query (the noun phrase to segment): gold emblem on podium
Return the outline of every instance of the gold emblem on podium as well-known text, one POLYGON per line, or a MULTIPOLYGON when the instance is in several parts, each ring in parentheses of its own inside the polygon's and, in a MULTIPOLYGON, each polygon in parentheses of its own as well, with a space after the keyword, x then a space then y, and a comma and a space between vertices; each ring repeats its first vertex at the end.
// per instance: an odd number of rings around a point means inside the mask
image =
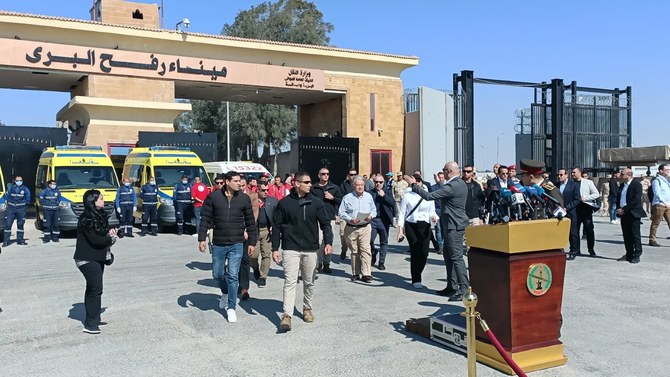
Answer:
POLYGON ((538 263, 530 265, 527 280, 527 287, 530 293, 535 296, 541 296, 545 294, 550 289, 552 281, 552 275, 551 270, 546 264, 542 263, 538 263))

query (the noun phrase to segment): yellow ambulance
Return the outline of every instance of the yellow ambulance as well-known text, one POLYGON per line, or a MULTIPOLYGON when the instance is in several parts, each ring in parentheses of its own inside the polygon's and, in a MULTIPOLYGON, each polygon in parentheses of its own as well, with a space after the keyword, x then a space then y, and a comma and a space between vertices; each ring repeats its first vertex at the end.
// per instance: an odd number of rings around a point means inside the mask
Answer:
POLYGON ((36 226, 38 230, 42 229, 44 217, 39 198, 42 190, 46 189, 47 182, 52 179, 56 181, 57 186, 61 193, 60 208, 60 230, 73 230, 77 228, 78 217, 83 213, 83 194, 90 189, 97 189, 103 194, 105 201, 104 209, 108 216, 110 225, 115 227, 119 224, 118 219, 115 215, 114 202, 119 184, 113 165, 108 155, 99 146, 57 146, 45 148, 40 157, 38 165, 35 184, 36 226))
MULTIPOLYGON (((137 218, 141 218, 142 212, 141 187, 148 182, 150 176, 154 176, 158 190, 158 223, 159 231, 163 231, 166 226, 176 225, 175 212, 173 201, 173 193, 175 185, 181 181, 181 177, 185 175, 189 177, 189 184, 194 184, 193 180, 196 176, 201 178, 202 183, 209 187, 213 186, 201 160, 196 153, 187 147, 163 146, 155 146, 151 147, 137 147, 132 149, 126 158, 123 171, 123 179, 129 178, 135 189, 138 201, 138 211, 133 215, 137 218)), ((192 213, 185 213, 185 223, 195 226, 195 219, 192 213)))

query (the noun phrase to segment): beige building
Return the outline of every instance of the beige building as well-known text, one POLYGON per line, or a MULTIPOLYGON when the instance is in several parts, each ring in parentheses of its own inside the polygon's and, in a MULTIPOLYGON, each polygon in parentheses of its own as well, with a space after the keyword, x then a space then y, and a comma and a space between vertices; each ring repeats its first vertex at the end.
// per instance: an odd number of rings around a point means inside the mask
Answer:
POLYGON ((98 0, 91 10, 91 21, 14 13, 0 10, 0 87, 70 92, 71 98, 56 115, 56 121, 67 121, 74 130, 71 141, 108 148, 136 144, 139 131, 173 131, 173 120, 181 113, 190 110, 190 105, 175 102, 175 98, 202 99, 225 101, 292 104, 299 107, 299 136, 316 136, 323 133, 360 138, 359 167, 361 173, 381 170, 380 166, 371 166, 371 161, 388 159, 388 170, 402 169, 404 122, 401 71, 418 64, 418 58, 336 48, 244 39, 160 29, 158 5, 115 0, 98 0))

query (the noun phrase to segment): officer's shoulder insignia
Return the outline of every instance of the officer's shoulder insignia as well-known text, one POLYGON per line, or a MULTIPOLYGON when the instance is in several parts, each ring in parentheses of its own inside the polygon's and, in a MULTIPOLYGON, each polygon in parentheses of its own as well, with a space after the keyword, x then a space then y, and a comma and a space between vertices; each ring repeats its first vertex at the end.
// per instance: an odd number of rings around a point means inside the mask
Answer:
POLYGON ((546 181, 542 184, 542 188, 546 189, 547 190, 552 190, 556 188, 556 186, 550 181, 546 181))

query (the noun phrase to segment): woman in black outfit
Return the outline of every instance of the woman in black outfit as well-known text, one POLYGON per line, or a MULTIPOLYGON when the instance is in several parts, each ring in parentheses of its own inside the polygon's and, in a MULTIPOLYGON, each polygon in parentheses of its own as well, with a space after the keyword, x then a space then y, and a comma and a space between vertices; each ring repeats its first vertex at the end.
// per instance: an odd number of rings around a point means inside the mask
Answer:
POLYGON ((108 218, 107 214, 104 210, 104 199, 102 193, 97 190, 87 190, 83 197, 84 210, 78 221, 76 246, 74 255, 75 263, 83 275, 86 281, 86 288, 84 301, 86 313, 83 332, 91 334, 100 334, 99 326, 107 324, 100 321, 101 301, 103 290, 103 273, 105 264, 109 265, 114 260, 109 247, 117 240, 117 228, 109 229, 108 218))

